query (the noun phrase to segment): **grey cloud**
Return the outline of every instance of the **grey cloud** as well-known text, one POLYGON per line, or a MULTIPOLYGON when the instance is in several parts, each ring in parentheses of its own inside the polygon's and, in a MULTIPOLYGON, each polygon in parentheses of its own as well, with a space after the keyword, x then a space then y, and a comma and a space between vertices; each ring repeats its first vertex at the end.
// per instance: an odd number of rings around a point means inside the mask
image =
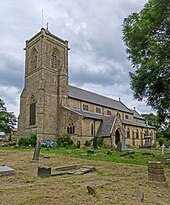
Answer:
MULTIPOLYGON (((28 1, 24 0, 7 0, 1 2, 0 13, 0 20, 1 30, 0 35, 1 41, 0 50, 4 52, 0 53, 0 92, 7 91, 9 87, 11 95, 18 93, 22 89, 24 78, 24 54, 22 49, 25 45, 25 40, 29 39, 39 31, 42 25, 41 12, 44 9, 44 26, 49 21, 49 30, 53 33, 61 38, 68 40, 71 48, 69 55, 69 77, 70 83, 84 87, 92 85, 95 87, 95 91, 100 91, 108 96, 120 96, 128 103, 128 98, 127 94, 132 97, 129 101, 133 101, 131 92, 129 86, 129 79, 128 72, 132 69, 129 62, 126 59, 125 49, 122 40, 122 25, 123 19, 133 12, 141 9, 144 4, 147 0, 136 1, 132 0, 106 0, 72 0, 66 1, 60 0, 54 1, 56 0, 32 0, 28 1), (13 88, 17 88, 14 92, 13 88)), ((15 100, 6 95, 5 97, 10 102, 15 100)), ((16 100, 19 102, 19 96, 16 100)))
POLYGON ((0 54, 0 60, 1 58, 0 65, 0 85, 3 86, 12 86, 18 88, 16 89, 21 89, 21 88, 23 85, 24 75, 24 71, 23 67, 22 62, 17 61, 14 57, 1 53, 0 54))

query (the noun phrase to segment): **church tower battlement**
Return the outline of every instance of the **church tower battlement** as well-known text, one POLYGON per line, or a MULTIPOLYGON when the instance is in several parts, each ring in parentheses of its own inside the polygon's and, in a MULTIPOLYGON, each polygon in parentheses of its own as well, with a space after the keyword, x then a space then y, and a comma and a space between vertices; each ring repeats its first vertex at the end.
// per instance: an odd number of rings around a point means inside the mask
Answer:
POLYGON ((35 133, 41 140, 48 139, 53 139, 57 136, 58 132, 58 126, 60 110, 61 106, 67 106, 68 90, 68 41, 63 40, 52 34, 49 31, 42 28, 41 31, 34 36, 29 40, 26 41, 26 45, 25 74, 25 82, 23 90, 20 99, 20 113, 18 121, 18 135, 22 137, 23 136, 27 136, 32 133, 35 133))

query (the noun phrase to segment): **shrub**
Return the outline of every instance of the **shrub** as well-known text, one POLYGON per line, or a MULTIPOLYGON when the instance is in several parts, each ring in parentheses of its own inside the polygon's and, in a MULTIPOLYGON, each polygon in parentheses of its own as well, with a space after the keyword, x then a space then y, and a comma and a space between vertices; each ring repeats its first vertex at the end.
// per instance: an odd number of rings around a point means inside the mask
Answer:
POLYGON ((73 141, 68 133, 65 133, 60 136, 59 137, 56 142, 57 142, 57 146, 60 147, 68 147, 72 145, 73 145, 73 141))
POLYGON ((31 134, 30 136, 26 137, 21 137, 18 142, 18 145, 21 146, 30 146, 35 147, 37 139, 37 138, 35 134, 31 134))
POLYGON ((164 142, 164 138, 162 137, 158 138, 157 141, 158 141, 160 146, 162 146, 163 142, 164 142))
POLYGON ((37 138, 35 134, 31 134, 28 138, 28 142, 30 146, 31 145, 33 147, 37 146, 36 145, 37 138))
POLYGON ((90 147, 91 143, 91 140, 86 140, 84 144, 86 147, 90 147))
POLYGON ((25 137, 21 137, 18 142, 18 145, 19 147, 24 146, 28 146, 28 139, 25 137))
POLYGON ((80 148, 81 144, 80 141, 77 141, 76 146, 76 148, 80 148))
POLYGON ((99 147, 103 147, 103 144, 104 138, 100 137, 98 137, 97 142, 97 146, 99 147))

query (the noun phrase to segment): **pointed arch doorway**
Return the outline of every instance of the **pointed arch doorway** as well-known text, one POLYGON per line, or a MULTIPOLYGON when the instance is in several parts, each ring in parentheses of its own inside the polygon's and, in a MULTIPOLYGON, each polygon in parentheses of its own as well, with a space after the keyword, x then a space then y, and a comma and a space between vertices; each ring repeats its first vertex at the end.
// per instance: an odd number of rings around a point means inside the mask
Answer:
POLYGON ((117 146, 118 142, 120 142, 120 134, 119 130, 116 130, 115 137, 115 143, 117 146))

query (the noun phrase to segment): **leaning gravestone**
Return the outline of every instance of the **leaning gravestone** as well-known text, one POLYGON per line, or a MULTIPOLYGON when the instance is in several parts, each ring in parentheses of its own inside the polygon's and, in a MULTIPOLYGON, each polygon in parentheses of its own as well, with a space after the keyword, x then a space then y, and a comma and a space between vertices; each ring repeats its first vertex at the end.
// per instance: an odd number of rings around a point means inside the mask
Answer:
POLYGON ((41 142, 38 140, 37 139, 36 145, 34 151, 33 160, 32 158, 33 162, 35 159, 35 161, 39 160, 40 151, 41 147, 41 142))
POLYGON ((122 144, 123 143, 119 142, 117 144, 116 151, 121 152, 122 144))

